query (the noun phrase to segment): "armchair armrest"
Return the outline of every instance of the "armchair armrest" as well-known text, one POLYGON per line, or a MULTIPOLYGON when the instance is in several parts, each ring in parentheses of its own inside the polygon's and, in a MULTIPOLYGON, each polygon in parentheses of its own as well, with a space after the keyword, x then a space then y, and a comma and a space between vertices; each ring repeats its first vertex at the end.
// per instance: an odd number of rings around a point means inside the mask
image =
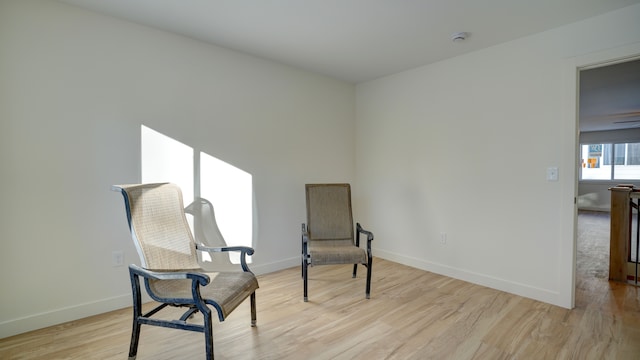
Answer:
POLYGON ((244 246, 217 247, 210 247, 200 244, 196 244, 196 250, 200 251, 211 252, 219 252, 240 251, 241 253, 240 260, 243 271, 247 272, 251 272, 247 264, 246 259, 246 255, 254 255, 254 249, 250 247, 244 246))
POLYGON ((301 252, 302 260, 303 264, 309 261, 308 247, 309 241, 309 237, 308 230, 305 223, 302 223, 301 230, 301 252))
POLYGON ((371 241, 375 238, 374 237, 373 233, 362 228, 362 227, 358 222, 357 225, 357 229, 358 233, 361 233, 367 235, 367 241, 371 241))
POLYGON ((207 286, 210 282, 210 277, 206 274, 188 271, 156 271, 145 269, 134 264, 130 264, 129 269, 133 296, 135 306, 139 309, 141 306, 140 276, 144 278, 145 287, 150 297, 155 300, 164 304, 152 310, 143 316, 149 317, 170 303, 185 301, 195 304, 200 304, 204 306, 204 301, 200 294, 200 286, 207 286), (155 293, 150 286, 149 279, 158 280, 191 280, 191 287, 192 299, 184 299, 168 298, 155 293))
POLYGON ((301 233, 302 237, 302 241, 303 245, 308 243, 309 241, 308 235, 309 237, 308 231, 305 224, 303 222, 302 224, 301 233))
POLYGON ((196 249, 200 251, 213 252, 221 252, 236 251, 240 251, 244 254, 249 255, 253 255, 254 253, 254 249, 250 247, 244 246, 238 246, 216 247, 210 247, 200 244, 196 244, 196 249))
POLYGON ((356 228, 357 232, 356 239, 356 246, 359 246, 360 236, 360 234, 363 234, 367 236, 367 247, 370 252, 371 242, 372 240, 373 242, 374 237, 373 233, 364 229, 360 224, 361 223, 356 223, 356 228))
POLYGON ((198 282, 202 286, 209 284, 210 280, 209 276, 205 274, 193 272, 185 271, 154 271, 145 269, 134 264, 130 264, 129 267, 131 272, 140 276, 151 279, 160 280, 167 280, 190 279, 198 282))

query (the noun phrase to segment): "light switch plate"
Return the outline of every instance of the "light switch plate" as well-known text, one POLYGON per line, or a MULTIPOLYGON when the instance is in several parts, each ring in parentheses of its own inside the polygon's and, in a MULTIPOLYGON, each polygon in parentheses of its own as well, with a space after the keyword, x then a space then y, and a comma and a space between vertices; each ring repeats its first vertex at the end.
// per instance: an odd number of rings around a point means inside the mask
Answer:
POLYGON ((547 181, 558 181, 559 176, 558 173, 559 172, 558 167, 548 167, 547 170, 547 181))
POLYGON ((112 265, 113 267, 122 266, 124 263, 124 254, 122 250, 112 251, 112 265))

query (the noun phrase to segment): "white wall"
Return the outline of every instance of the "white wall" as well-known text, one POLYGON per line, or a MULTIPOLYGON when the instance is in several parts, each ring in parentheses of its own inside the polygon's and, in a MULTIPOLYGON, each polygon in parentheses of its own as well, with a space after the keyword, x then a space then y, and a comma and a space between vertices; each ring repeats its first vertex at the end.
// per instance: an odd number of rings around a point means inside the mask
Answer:
POLYGON ((110 190, 111 184, 140 182, 140 127, 141 123, 253 174, 258 230, 252 269, 261 273, 299 264, 299 228, 304 219, 304 182, 354 181, 354 148, 355 86, 174 35, 121 21, 50 1, 1 1, 0 6, 0 120, 1 215, 0 238, 0 337, 131 305, 127 267, 111 266, 111 252, 124 249, 126 263, 139 261, 129 236, 121 195, 110 190))
POLYGON ((577 207, 581 210, 599 211, 610 212, 610 192, 608 189, 616 185, 614 182, 609 182, 605 183, 580 183, 578 187, 577 207))
POLYGON ((379 256, 428 270, 566 307, 573 305, 574 199, 576 192, 576 68, 587 64, 594 53, 632 47, 628 52, 640 53, 640 5, 635 5, 615 12, 511 42, 362 84, 357 85, 357 169, 358 196, 367 200, 360 210, 364 217, 361 221, 375 230, 375 253, 379 256), (555 183, 546 181, 546 169, 552 166, 559 167, 560 180, 555 183), (441 244, 441 233, 446 233, 447 243, 441 244))
POLYGON ((110 192, 110 184, 139 181, 139 131, 141 123, 252 173, 256 195, 258 233, 253 268, 260 273, 299 264, 299 227, 304 218, 304 182, 353 181, 356 219, 375 232, 375 255, 567 307, 571 306, 576 147, 575 106, 575 68, 602 53, 640 53, 640 5, 523 39, 353 87, 348 84, 54 2, 9 0, 0 2, 0 162, 2 191, 0 235, 0 337, 130 305, 127 267, 111 267, 111 251, 124 249, 126 262, 138 260, 127 231, 120 194, 110 192), (546 182, 545 175, 547 166, 560 167, 560 182, 546 182), (447 245, 440 244, 440 233, 447 233, 447 245))
POLYGON ((628 184, 630 183, 637 187, 640 185, 637 181, 608 181, 604 182, 581 182, 578 187, 577 208, 583 210, 609 212, 611 209, 611 196, 609 188, 613 187, 621 183, 628 184))

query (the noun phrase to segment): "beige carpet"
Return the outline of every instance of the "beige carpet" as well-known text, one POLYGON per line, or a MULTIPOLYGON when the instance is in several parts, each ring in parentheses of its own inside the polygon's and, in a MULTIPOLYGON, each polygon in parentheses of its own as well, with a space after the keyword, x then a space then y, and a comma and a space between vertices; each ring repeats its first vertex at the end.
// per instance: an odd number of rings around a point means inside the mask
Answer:
MULTIPOLYGON (((577 259, 576 271, 577 277, 608 279, 609 254, 610 222, 610 213, 606 212, 584 211, 579 211, 578 216, 577 259)), ((632 224, 631 261, 635 261, 636 257, 636 230, 637 214, 634 213, 632 224)))
POLYGON ((610 221, 610 213, 606 212, 580 211, 578 215, 578 225, 576 270, 578 277, 594 277, 604 279, 608 279, 609 255, 610 221))

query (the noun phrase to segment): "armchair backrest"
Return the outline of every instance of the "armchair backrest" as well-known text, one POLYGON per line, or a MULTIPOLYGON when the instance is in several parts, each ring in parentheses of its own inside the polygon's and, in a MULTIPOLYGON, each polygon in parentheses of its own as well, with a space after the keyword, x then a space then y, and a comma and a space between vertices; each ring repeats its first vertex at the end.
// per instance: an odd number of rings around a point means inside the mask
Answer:
POLYGON ((348 184, 306 184, 307 228, 310 240, 349 240, 353 241, 354 235, 354 228, 353 224, 350 185, 348 184))
POLYGON ((159 184, 118 185, 124 197, 127 216, 132 237, 138 251, 143 267, 152 270, 175 270, 198 269, 198 265, 195 244, 184 211, 182 194, 180 188, 176 184, 163 183, 159 184))

